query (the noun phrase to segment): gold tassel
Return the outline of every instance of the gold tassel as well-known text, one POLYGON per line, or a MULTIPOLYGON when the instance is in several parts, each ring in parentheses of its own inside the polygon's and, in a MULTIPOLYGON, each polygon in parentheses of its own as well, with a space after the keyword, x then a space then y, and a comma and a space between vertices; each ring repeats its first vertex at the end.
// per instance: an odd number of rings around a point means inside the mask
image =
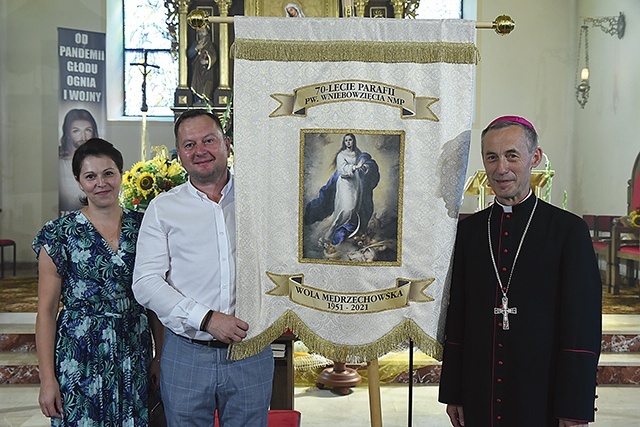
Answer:
POLYGON ((352 363, 364 363, 376 359, 393 350, 401 343, 411 338, 418 348, 425 354, 438 360, 442 360, 443 347, 439 342, 422 331, 414 321, 410 319, 405 320, 375 342, 363 345, 347 345, 333 343, 318 336, 292 311, 288 310, 266 330, 254 338, 232 345, 229 351, 228 358, 232 360, 240 360, 258 354, 275 340, 287 329, 292 331, 310 350, 334 361, 352 363))
POLYGON ((472 43, 436 42, 393 42, 349 41, 301 41, 279 40, 235 39, 232 50, 235 59, 245 59, 254 61, 307 62, 342 62, 347 61, 393 63, 434 63, 477 64, 479 60, 478 48, 472 43))

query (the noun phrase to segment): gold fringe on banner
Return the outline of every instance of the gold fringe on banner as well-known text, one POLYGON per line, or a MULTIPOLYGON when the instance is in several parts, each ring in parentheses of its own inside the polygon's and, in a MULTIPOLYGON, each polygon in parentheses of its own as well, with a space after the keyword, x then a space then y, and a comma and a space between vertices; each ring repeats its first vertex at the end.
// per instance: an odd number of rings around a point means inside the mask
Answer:
POLYGON ((442 360, 443 347, 439 342, 423 332, 413 320, 409 319, 405 320, 375 342, 362 345, 345 345, 333 343, 318 336, 292 311, 288 310, 266 330, 254 338, 232 345, 229 350, 228 358, 232 360, 240 360, 257 354, 268 346, 287 329, 296 335, 313 352, 335 361, 350 363, 365 363, 378 358, 391 351, 408 339, 412 339, 418 348, 425 354, 438 360, 442 360))
POLYGON ((477 47, 471 43, 437 42, 382 42, 360 41, 301 41, 279 40, 236 39, 231 50, 235 59, 244 59, 256 61, 303 62, 343 62, 347 61, 393 63, 441 63, 464 64, 477 64, 479 60, 479 53, 477 47))

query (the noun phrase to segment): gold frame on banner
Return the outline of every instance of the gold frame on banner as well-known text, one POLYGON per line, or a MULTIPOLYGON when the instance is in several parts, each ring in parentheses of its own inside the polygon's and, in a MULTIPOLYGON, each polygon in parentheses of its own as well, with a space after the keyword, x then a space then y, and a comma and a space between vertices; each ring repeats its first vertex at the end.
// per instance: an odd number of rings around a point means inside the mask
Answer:
POLYGON ((244 4, 244 11, 246 16, 285 17, 284 7, 289 3, 294 3, 301 7, 305 17, 339 17, 339 1, 333 0, 325 0, 321 1, 315 0, 246 0, 244 4))
POLYGON ((322 129, 300 129, 299 223, 298 262, 303 263, 328 264, 359 266, 384 266, 393 267, 402 265, 402 225, 403 209, 405 130, 322 129), (322 236, 331 222, 332 214, 305 225, 305 210, 308 202, 317 197, 320 189, 331 177, 336 166, 332 164, 343 140, 344 134, 353 134, 357 139, 357 147, 371 156, 379 168, 380 180, 376 185, 372 200, 376 208, 370 220, 356 233, 336 247, 327 242, 323 245, 319 243, 318 236, 322 236), (372 222, 379 227, 390 218, 395 218, 395 226, 385 225, 385 231, 378 229, 374 238, 367 230, 372 222), (397 177, 390 176, 390 170, 397 171, 397 177), (307 158, 313 159, 309 165, 306 161, 307 158), (377 141, 374 145, 366 145, 372 141, 377 141), (311 144, 308 137, 313 137, 311 144), (312 179, 317 173, 318 177, 312 179))

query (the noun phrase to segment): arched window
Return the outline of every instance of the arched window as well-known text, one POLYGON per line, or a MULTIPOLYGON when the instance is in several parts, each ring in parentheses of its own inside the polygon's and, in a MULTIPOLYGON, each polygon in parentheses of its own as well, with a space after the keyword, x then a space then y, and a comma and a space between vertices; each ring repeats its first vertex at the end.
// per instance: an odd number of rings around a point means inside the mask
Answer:
POLYGON ((130 64, 144 64, 146 54, 146 62, 159 68, 147 66, 146 90, 146 102, 149 116, 174 116, 171 108, 174 103, 174 93, 178 83, 179 68, 177 59, 171 54, 171 47, 172 39, 168 31, 166 21, 167 10, 164 4, 164 0, 123 0, 124 78, 124 116, 140 116, 143 102, 142 91, 144 67, 130 64))

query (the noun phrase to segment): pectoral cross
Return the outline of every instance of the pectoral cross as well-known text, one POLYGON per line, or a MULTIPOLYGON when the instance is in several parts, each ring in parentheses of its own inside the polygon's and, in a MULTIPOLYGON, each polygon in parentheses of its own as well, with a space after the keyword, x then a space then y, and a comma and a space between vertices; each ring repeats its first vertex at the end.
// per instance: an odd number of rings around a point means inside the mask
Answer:
POLYGON ((508 305, 508 297, 504 296, 502 298, 502 306, 499 308, 494 308, 494 314, 503 314, 503 327, 502 325, 503 330, 509 330, 509 323, 508 314, 517 314, 517 307, 509 308, 508 305))

